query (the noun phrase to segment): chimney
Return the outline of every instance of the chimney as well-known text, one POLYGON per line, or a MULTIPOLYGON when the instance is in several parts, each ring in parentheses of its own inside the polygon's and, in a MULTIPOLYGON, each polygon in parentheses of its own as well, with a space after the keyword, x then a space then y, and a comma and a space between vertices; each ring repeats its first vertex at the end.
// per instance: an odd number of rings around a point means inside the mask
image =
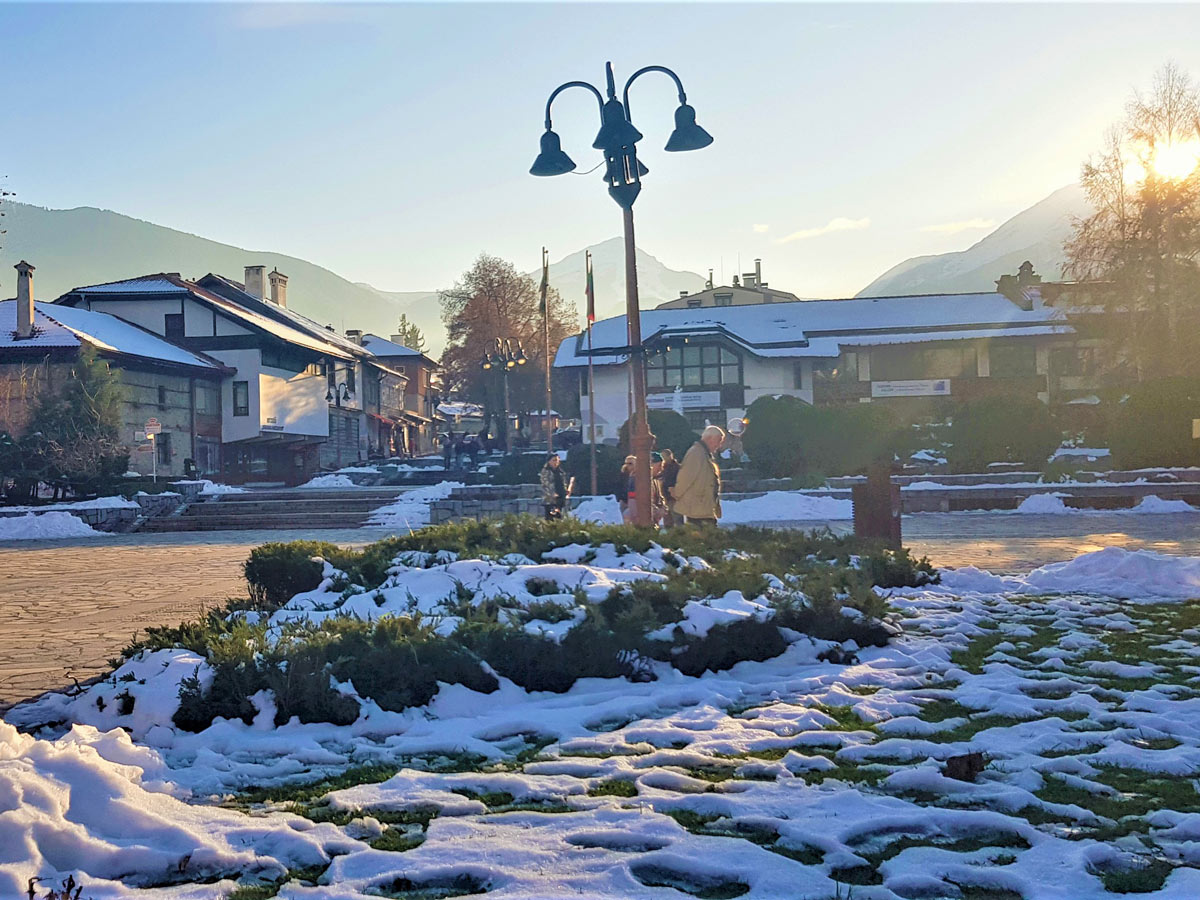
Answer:
POLYGON ((265 266, 257 265, 255 266, 246 266, 244 279, 245 291, 252 296, 261 300, 265 298, 265 286, 264 282, 265 272, 265 266))
POLYGON ((33 276, 34 266, 23 260, 13 267, 18 271, 16 334, 16 339, 27 339, 33 337, 34 323, 34 307, 33 276))
POLYGON ((361 346, 363 339, 363 331, 359 329, 348 329, 345 333, 346 337, 355 343, 361 346))
POLYGON ((683 298, 688 296, 689 295, 689 291, 685 290, 680 290, 680 298, 683 298))
POLYGON ((761 288, 765 286, 762 281, 761 272, 762 268, 761 259, 756 258, 754 262, 755 264, 755 283, 757 287, 761 288))
POLYGON ((287 308, 287 289, 288 277, 274 269, 268 276, 270 284, 270 301, 282 308, 287 308))

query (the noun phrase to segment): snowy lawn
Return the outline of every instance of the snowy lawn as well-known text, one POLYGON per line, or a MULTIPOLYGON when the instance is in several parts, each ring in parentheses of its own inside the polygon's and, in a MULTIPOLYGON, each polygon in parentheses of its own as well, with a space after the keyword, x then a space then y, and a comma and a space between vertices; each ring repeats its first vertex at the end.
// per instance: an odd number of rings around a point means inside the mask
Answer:
MULTIPOLYGON (((179 684, 203 664, 187 649, 148 651, 81 696, 13 709, 10 722, 58 721, 35 739, 0 725, 0 897, 23 895, 28 876, 82 877, 85 897, 217 898, 507 897, 705 897, 1006 900, 1091 900, 1129 891, 1182 900, 1200 895, 1200 600, 1200 560, 1110 549, 1012 579, 973 570, 946 573, 942 584, 887 590, 903 634, 884 647, 858 648, 791 634, 780 656, 689 676, 659 659, 647 663, 656 680, 584 678, 562 693, 527 691, 502 676, 489 694, 446 683, 426 705, 391 712, 368 700, 350 725, 295 721, 274 728, 275 699, 256 695, 253 721, 220 720, 196 734, 171 724, 179 684)), ((667 555, 563 546, 558 559, 471 565, 472 596, 542 609, 550 580, 579 576, 583 594, 601 578, 649 578, 673 570, 667 555), (525 598, 510 579, 542 568, 538 590, 525 598)), ((765 595, 708 600, 683 619, 701 630, 726 616, 761 616, 765 595)), ((393 567, 389 578, 438 578, 466 560, 408 558, 393 567)), ((337 582, 289 601, 279 613, 327 613, 337 582)))

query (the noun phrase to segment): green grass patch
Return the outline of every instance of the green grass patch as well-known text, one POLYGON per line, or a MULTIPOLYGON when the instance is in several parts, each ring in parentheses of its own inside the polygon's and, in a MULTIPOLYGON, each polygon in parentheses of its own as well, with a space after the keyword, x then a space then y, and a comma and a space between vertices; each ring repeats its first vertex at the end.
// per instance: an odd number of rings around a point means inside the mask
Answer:
POLYGON ((393 777, 399 770, 399 766, 388 764, 372 763, 349 768, 340 773, 313 781, 291 783, 268 787, 251 787, 239 794, 236 800, 245 804, 278 803, 306 803, 319 799, 329 792, 366 784, 381 783, 393 777))
POLYGON ((971 640, 967 648, 953 652, 951 656, 951 663, 956 666, 972 674, 978 675, 982 673, 985 660, 994 650, 996 646, 1006 640, 1006 636, 1000 633, 982 635, 971 640))
POLYGON ((426 836, 420 831, 412 831, 401 828, 389 827, 378 837, 368 843, 373 849, 392 852, 403 852, 415 848, 424 842, 426 836))
POLYGON ((638 788, 632 780, 620 779, 610 779, 594 786, 588 790, 588 796, 593 797, 611 796, 618 797, 633 797, 638 795, 638 788))
POLYGON ((1144 865, 1119 870, 1113 869, 1094 872, 1100 879, 1107 891, 1114 893, 1151 893, 1161 890, 1166 880, 1175 867, 1170 861, 1156 858, 1146 861, 1144 865))

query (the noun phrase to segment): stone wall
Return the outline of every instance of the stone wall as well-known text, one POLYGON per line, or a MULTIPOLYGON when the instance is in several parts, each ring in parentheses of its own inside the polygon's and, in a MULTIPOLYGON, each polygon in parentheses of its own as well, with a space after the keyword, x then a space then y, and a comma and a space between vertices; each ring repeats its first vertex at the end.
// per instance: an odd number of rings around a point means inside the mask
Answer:
POLYGON ((540 486, 531 484, 518 485, 472 486, 453 490, 449 498, 432 502, 430 509, 430 523, 434 525, 457 521, 494 519, 516 514, 542 515, 544 511, 541 500, 540 486))

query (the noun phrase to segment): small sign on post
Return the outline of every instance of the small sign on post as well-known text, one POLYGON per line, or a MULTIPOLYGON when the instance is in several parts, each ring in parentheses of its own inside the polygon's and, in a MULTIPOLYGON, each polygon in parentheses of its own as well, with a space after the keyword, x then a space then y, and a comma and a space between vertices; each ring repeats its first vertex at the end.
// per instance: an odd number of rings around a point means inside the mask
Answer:
POLYGON ((156 417, 152 417, 147 420, 144 427, 146 434, 159 434, 162 430, 162 425, 156 417))

